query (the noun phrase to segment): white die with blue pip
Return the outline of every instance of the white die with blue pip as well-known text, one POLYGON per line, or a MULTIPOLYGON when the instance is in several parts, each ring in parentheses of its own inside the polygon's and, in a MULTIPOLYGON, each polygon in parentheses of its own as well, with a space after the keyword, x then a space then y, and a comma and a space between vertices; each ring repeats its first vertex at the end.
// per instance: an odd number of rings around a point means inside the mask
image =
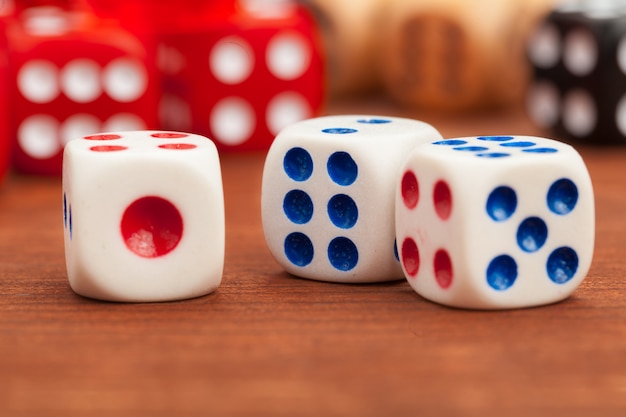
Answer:
POLYGON ((404 278, 397 256, 394 225, 395 184, 400 173, 400 168, 408 153, 418 145, 443 138, 430 124, 411 119, 375 116, 342 115, 308 119, 289 126, 281 131, 272 144, 265 162, 262 184, 262 222, 267 245, 275 259, 290 273, 297 276, 317 280, 350 283, 388 281, 404 278))
POLYGON ((103 300, 129 302, 152 302, 184 299, 209 294, 220 285, 223 271, 225 240, 224 205, 219 157, 214 143, 206 137, 182 132, 130 131, 96 134, 72 140, 65 146, 63 162, 63 213, 66 266, 70 285, 75 292, 84 296, 103 300))
POLYGON ((569 296, 585 278, 592 260, 595 228, 594 199, 591 180, 583 160, 573 147, 551 139, 523 136, 485 136, 439 140, 416 148, 409 156, 396 187, 396 230, 402 267, 408 281, 415 291, 425 298, 449 306, 478 309, 499 309, 528 307, 556 302, 569 296))

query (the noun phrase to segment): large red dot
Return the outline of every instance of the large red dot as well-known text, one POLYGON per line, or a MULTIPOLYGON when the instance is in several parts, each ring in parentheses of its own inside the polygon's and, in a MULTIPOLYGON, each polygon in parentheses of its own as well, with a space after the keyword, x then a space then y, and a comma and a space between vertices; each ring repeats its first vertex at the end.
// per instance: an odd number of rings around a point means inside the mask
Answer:
POLYGON ((452 195, 450 189, 448 185, 445 181, 438 181, 435 186, 433 197, 434 204, 437 215, 443 220, 447 220, 450 216, 452 209, 452 195))
POLYGON ((111 140, 120 139, 123 137, 122 136, 115 134, 95 134, 97 135, 93 135, 85 136, 84 139, 91 140, 111 140))
POLYGON ((157 138, 166 139, 170 139, 183 138, 189 136, 188 134, 175 132, 158 132, 160 133, 155 133, 151 134, 152 137, 157 138))
POLYGON ((136 200, 128 206, 122 217, 121 224, 121 233, 128 249, 142 257, 151 258, 166 255, 176 247, 182 237, 183 229, 183 221, 178 209, 170 202, 160 197, 154 196, 147 196, 136 200))
POLYGON ((404 175, 402 179, 401 187, 401 191, 404 203, 408 209, 412 209, 416 207, 419 199, 419 187, 417 179, 415 175, 412 171, 407 171, 404 175))
POLYGON ((404 268, 407 274, 411 277, 415 277, 419 271, 420 261, 419 251, 417 245, 413 239, 408 238, 403 241, 401 252, 401 257, 404 268))
POLYGON ((435 276, 436 280, 440 287, 444 289, 448 288, 451 284, 453 279, 453 272, 452 263, 448 253, 444 250, 440 248, 435 255, 434 262, 434 268, 435 276))

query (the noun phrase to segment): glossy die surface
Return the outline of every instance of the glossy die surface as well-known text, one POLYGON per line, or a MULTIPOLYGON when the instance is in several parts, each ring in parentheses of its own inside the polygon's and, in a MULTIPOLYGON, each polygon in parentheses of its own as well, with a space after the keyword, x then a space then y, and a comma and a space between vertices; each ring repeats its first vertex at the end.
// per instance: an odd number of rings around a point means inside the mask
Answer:
POLYGON ((586 1, 580 2, 568 1, 553 10, 536 28, 528 43, 528 57, 533 69, 533 79, 527 93, 527 107, 530 118, 539 126, 552 130, 559 136, 569 140, 597 144, 622 144, 626 142, 626 4, 617 1, 599 2, 586 1))
POLYGON ((594 200, 591 181, 583 160, 571 146, 556 141, 534 137, 488 136, 437 141, 415 149, 402 169, 402 176, 396 187, 396 230, 401 261, 407 281, 422 297, 450 306, 481 309, 499 309, 534 306, 559 301, 570 295, 586 276, 592 258, 594 242, 594 200))
POLYGON ((409 151, 420 144, 441 138, 440 134, 430 125, 415 120, 373 116, 346 115, 315 118, 294 124, 284 129, 276 138, 267 156, 264 168, 262 186, 262 219, 266 242, 275 259, 291 274, 312 279, 350 283, 384 281, 402 278, 402 272, 395 253, 394 212, 394 185, 400 173, 400 166, 409 151))
POLYGON ((74 291, 87 297, 118 301, 162 301, 195 297, 209 293, 220 285, 223 267, 225 230, 222 184, 218 154, 213 142, 203 136, 172 132, 138 131, 130 132, 98 134, 70 141, 66 146, 63 163, 63 217, 67 271, 70 284, 74 291))
POLYGON ((63 147, 68 140, 85 135, 105 131, 137 130, 156 127, 158 87, 156 75, 155 53, 147 39, 140 39, 128 31, 110 23, 103 23, 83 13, 50 8, 31 8, 9 24, 8 37, 12 72, 10 76, 13 124, 12 135, 15 139, 13 162, 17 169, 26 173, 60 175, 61 171, 63 147))
POLYGON ((187 27, 174 30, 166 26, 157 35, 161 40, 159 47, 161 68, 164 79, 160 113, 161 125, 169 129, 199 132, 214 139, 219 149, 227 151, 268 150, 276 134, 288 124, 312 117, 319 112, 325 93, 323 56, 315 24, 304 8, 294 6, 268 16, 244 11, 205 23, 200 27, 187 27))

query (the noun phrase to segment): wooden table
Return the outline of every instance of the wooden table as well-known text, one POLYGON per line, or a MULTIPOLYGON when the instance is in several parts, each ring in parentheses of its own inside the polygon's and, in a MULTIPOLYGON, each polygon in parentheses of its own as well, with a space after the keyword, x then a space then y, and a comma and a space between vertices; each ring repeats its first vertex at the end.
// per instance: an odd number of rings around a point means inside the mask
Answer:
MULTIPOLYGON (((157 304, 122 304, 93 301, 74 294, 67 283, 63 254, 60 179, 12 175, 0 190, 0 416, 301 416, 626 416, 626 148, 580 148, 590 171, 596 192, 597 240, 593 265, 586 280, 570 299, 554 305, 522 310, 485 312, 450 309, 423 300, 404 282, 367 285, 342 285, 298 279, 284 273, 265 247, 260 220, 260 187, 264 154, 222 155, 227 217, 227 251, 223 284, 214 294, 192 300, 157 304)), ((442 116, 410 113, 363 103, 335 107, 332 112, 391 112, 430 121, 446 136, 513 133, 538 134, 519 112, 442 116)))

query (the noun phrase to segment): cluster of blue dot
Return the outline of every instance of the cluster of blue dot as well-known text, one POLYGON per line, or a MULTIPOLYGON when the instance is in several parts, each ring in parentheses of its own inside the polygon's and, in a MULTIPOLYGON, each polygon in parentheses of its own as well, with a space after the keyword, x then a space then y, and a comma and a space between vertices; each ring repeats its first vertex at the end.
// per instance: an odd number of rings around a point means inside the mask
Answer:
POLYGON ((449 146, 455 151, 471 153, 477 157, 486 158, 503 158, 512 156, 512 151, 518 150, 524 153, 556 153, 558 150, 552 147, 540 146, 536 142, 528 140, 518 140, 513 136, 482 136, 475 138, 479 141, 472 145, 465 139, 450 139, 433 142, 434 145, 440 145, 449 146), (493 144, 496 144, 498 148, 494 149, 493 144))
MULTIPOLYGON (((553 250, 548 257, 546 263, 546 273, 550 280, 558 284, 567 283, 575 274, 578 267, 578 255, 574 249, 564 246, 553 250)), ((578 200, 578 190, 575 184, 569 179, 563 178, 556 181, 550 186, 546 195, 546 205, 550 212, 559 216, 566 216, 574 209, 578 200)), ((544 220, 536 216, 532 216, 523 220, 517 228, 516 241, 519 248, 526 253, 534 253, 542 249, 546 242, 548 235, 548 226, 544 220)), ((486 271, 487 284, 494 289, 501 291, 506 290, 514 284, 518 275, 518 265, 514 258, 507 254, 496 256, 489 264, 486 271)), ((491 219, 496 222, 506 222, 516 210, 518 202, 516 192, 510 186, 500 186, 493 190, 488 197, 486 204, 486 212, 491 219)), ((498 143, 500 147, 511 149, 519 149, 523 152, 532 153, 558 153, 557 148, 538 146, 537 142, 517 140, 514 136, 482 136, 475 139, 489 143, 498 143)), ((450 139, 434 142, 434 144, 449 146, 456 151, 465 152, 474 152, 477 157, 496 158, 509 157, 511 153, 498 151, 494 152, 487 146, 468 145, 467 139, 450 139)))
MULTIPOLYGON (((345 230, 353 228, 357 223, 359 216, 358 206, 348 194, 338 193, 331 197, 326 207, 326 212, 329 220, 336 228, 345 230)), ((354 184, 358 177, 358 165, 349 153, 342 151, 337 151, 330 155, 326 163, 326 172, 331 180, 342 188, 354 184)), ((344 236, 337 236, 331 240, 327 248, 327 258, 333 268, 342 271, 349 271, 357 266, 359 259, 359 253, 356 244, 350 239, 344 236)), ((314 204, 308 193, 301 189, 294 189, 286 193, 283 202, 283 211, 286 217, 293 223, 297 225, 307 224, 314 216, 314 204)), ((292 180, 298 183, 306 182, 312 176, 314 168, 313 160, 308 151, 301 147, 295 147, 288 150, 283 159, 283 169, 287 176, 292 180)), ((296 266, 303 267, 311 263, 315 255, 314 245, 309 237, 303 232, 292 232, 285 237, 284 244, 284 252, 289 261, 296 266)), ((337 135, 347 135, 357 133, 358 129, 341 127, 321 129, 322 134, 337 135)), ((368 124, 384 124, 392 122, 386 119, 359 119, 357 123, 368 124)))
POLYGON ((65 192, 63 195, 63 216, 64 228, 69 231, 68 232, 71 241, 73 233, 72 216, 72 211, 71 206, 67 201, 67 197, 65 192))

